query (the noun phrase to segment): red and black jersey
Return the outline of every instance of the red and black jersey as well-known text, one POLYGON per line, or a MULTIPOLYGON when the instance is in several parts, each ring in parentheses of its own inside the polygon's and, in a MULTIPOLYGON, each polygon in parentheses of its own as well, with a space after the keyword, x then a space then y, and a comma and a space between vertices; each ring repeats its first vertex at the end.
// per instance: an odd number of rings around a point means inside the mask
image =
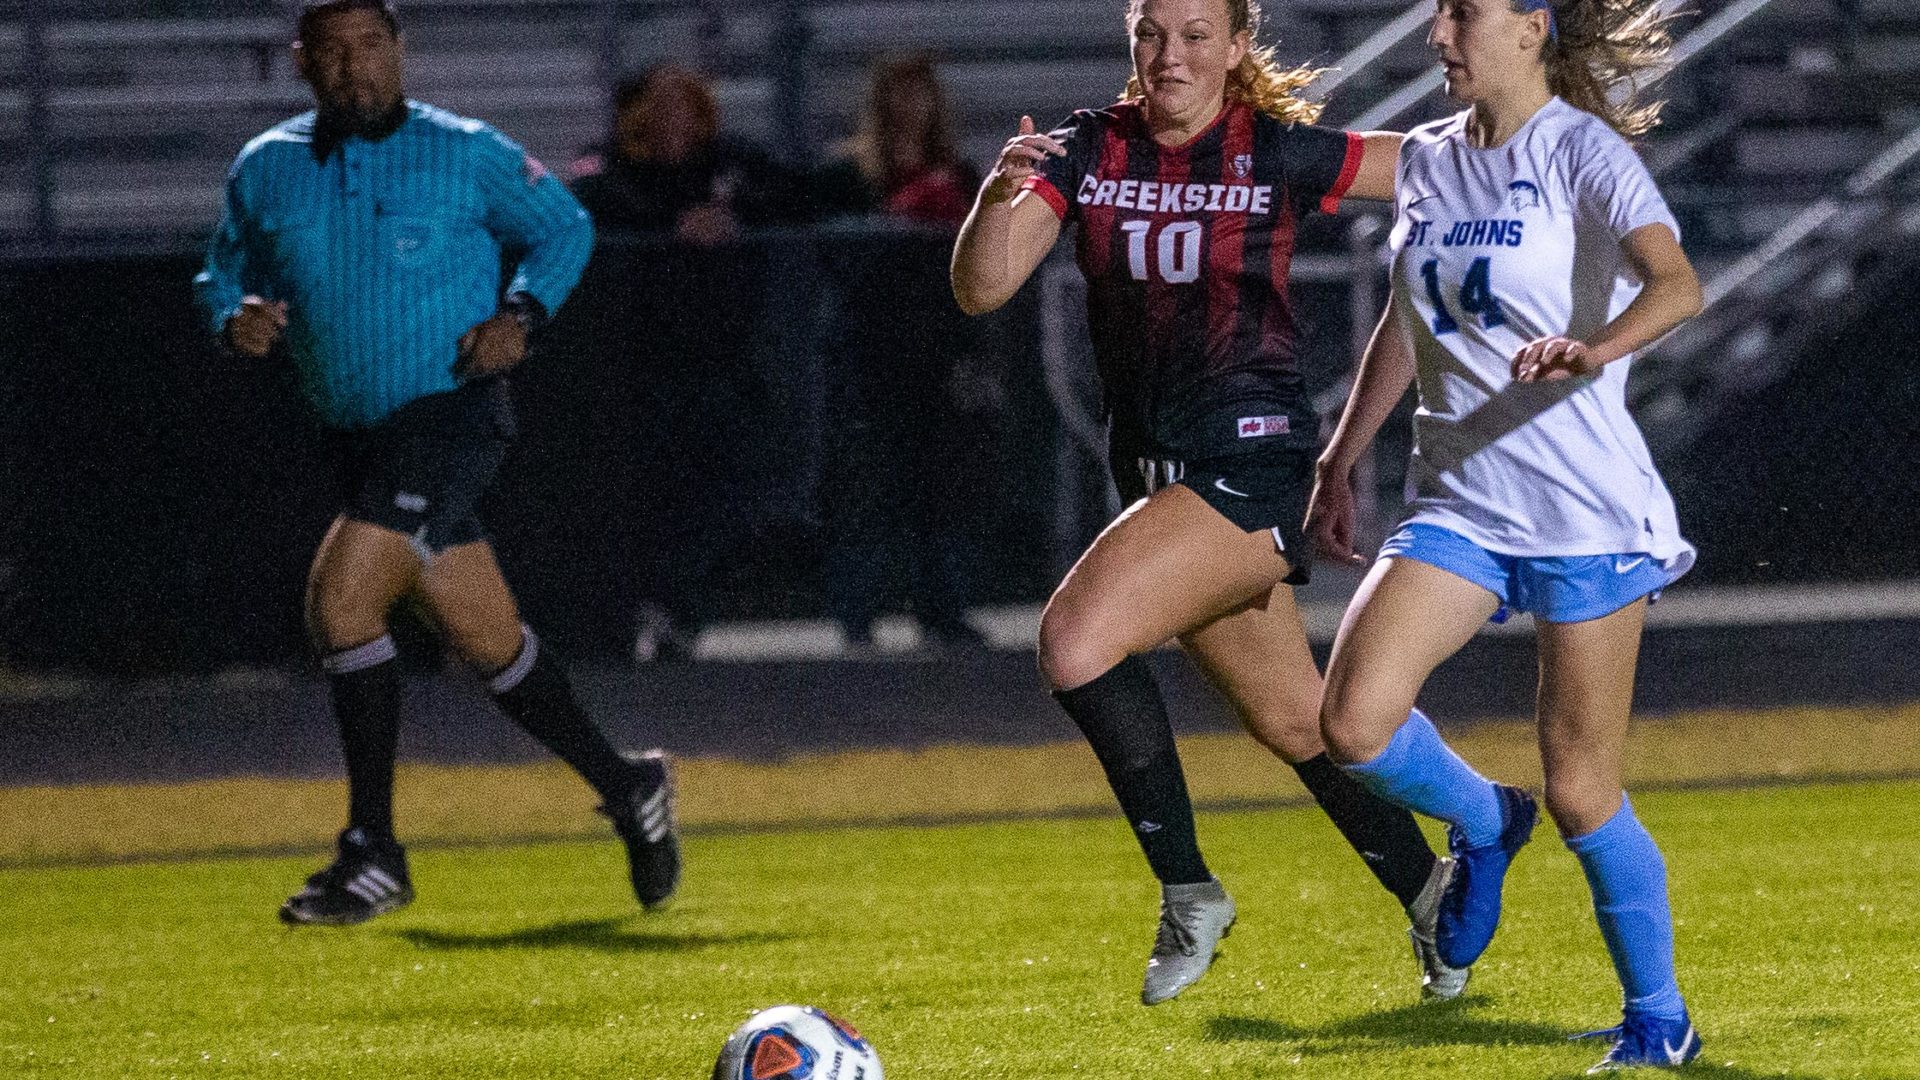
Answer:
POLYGON ((1117 442, 1140 452, 1197 460, 1277 447, 1312 448, 1318 427, 1295 358, 1296 325, 1287 287, 1297 221, 1308 212, 1334 212, 1358 172, 1363 146, 1358 134, 1278 120, 1235 101, 1207 129, 1183 146, 1165 147, 1153 141, 1140 103, 1124 102, 1103 109, 1078 111, 1052 136, 1067 148, 1065 157, 1049 157, 1024 185, 1066 220, 1079 223, 1078 262, 1088 281, 1088 322, 1117 442))

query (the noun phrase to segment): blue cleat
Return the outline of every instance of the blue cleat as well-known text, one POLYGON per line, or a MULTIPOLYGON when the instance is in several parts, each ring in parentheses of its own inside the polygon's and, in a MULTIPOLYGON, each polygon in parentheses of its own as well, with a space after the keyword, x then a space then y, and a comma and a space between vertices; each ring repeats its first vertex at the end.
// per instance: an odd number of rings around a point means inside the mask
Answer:
POLYGON ((1529 841, 1539 813, 1534 798, 1523 790, 1505 785, 1494 785, 1501 804, 1503 823, 1498 841, 1478 847, 1466 847, 1457 827, 1449 827, 1449 850, 1457 863, 1456 871, 1443 896, 1435 928, 1435 945, 1440 960, 1449 968, 1462 969, 1470 967, 1488 947, 1500 922, 1503 881, 1515 854, 1529 841))
POLYGON ((1575 1040, 1601 1038, 1614 1040, 1612 1047, 1602 1060, 1587 1071, 1591 1075, 1636 1067, 1677 1068, 1698 1057, 1703 1045, 1686 1013, 1675 1019, 1667 1019, 1628 1011, 1620 1026, 1575 1036, 1575 1040))

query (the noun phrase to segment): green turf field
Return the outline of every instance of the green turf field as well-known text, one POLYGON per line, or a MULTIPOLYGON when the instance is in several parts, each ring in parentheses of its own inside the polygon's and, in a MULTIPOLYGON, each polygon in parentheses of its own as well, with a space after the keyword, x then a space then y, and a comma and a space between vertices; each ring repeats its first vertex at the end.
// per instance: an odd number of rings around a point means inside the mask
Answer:
MULTIPOLYGON (((1206 814, 1202 838, 1241 906, 1241 921, 1212 975, 1177 1001, 1149 1011, 1134 1003, 1157 900, 1130 838, 1117 821, 1077 819, 911 829, 848 829, 695 837, 681 902, 663 915, 640 915, 625 892, 618 849, 610 842, 415 851, 416 905, 356 930, 286 930, 273 921, 273 908, 314 862, 274 858, 0 872, 0 1076, 703 1078, 724 1035, 756 1004, 812 1002, 846 1014, 875 1041, 893 1078, 1064 1077, 1540 1078, 1576 1075, 1602 1051, 1562 1036, 1613 1022, 1619 1001, 1575 862, 1544 827, 1513 871, 1509 919, 1462 1003, 1418 1006, 1398 911, 1314 811, 1206 814)), ((1920 1077, 1920 917, 1912 884, 1920 856, 1920 783, 1887 783, 1648 793, 1635 800, 1671 863, 1683 982, 1708 1048, 1696 1074, 1717 1077, 1920 1077)))

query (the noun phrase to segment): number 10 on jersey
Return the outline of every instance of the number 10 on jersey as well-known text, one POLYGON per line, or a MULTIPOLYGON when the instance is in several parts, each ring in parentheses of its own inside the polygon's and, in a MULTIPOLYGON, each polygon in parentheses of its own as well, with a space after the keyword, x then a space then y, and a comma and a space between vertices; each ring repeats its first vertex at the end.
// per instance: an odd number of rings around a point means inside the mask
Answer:
POLYGON ((1199 279, 1201 268, 1202 224, 1192 221, 1177 221, 1169 223, 1159 230, 1157 237, 1150 237, 1153 222, 1146 220, 1128 220, 1120 223, 1121 230, 1127 234, 1129 265, 1132 277, 1141 281, 1155 280, 1149 264, 1149 246, 1157 249, 1157 276, 1159 280, 1173 284, 1191 283, 1199 279))

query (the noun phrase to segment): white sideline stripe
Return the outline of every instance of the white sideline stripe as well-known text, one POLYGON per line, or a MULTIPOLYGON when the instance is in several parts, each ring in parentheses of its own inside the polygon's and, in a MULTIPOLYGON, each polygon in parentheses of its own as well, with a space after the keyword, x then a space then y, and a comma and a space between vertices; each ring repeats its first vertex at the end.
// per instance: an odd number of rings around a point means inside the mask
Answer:
MULTIPOLYGON (((1719 628, 1724 627, 1786 625, 1920 618, 1920 581, 1873 584, 1766 586, 1687 589, 1683 583, 1650 608, 1646 622, 1649 629, 1719 628)), ((1517 616, 1504 625, 1489 625, 1483 632, 1506 636, 1532 633, 1532 618, 1517 616)), ((1340 612, 1332 613, 1327 639, 1337 630, 1340 612)))
MULTIPOLYGON (((1920 619, 1920 580, 1837 584, 1689 588, 1684 580, 1649 610, 1648 628, 1699 628, 1806 624, 1887 619, 1920 619)), ((695 643, 694 655, 701 660, 747 662, 842 659, 849 655, 841 630, 830 620, 730 622, 707 627, 695 643)), ((1037 637, 1041 605, 973 609, 968 618, 995 649, 1028 651, 1037 637)), ((918 624, 908 616, 889 616, 875 623, 875 650, 881 658, 913 659, 940 654, 915 652, 921 642, 918 624)), ((1331 642, 1345 609, 1346 596, 1303 602, 1300 607, 1310 637, 1317 642, 1331 642)), ((1532 618, 1520 615, 1501 625, 1489 624, 1482 633, 1505 636, 1531 634, 1532 618)))

